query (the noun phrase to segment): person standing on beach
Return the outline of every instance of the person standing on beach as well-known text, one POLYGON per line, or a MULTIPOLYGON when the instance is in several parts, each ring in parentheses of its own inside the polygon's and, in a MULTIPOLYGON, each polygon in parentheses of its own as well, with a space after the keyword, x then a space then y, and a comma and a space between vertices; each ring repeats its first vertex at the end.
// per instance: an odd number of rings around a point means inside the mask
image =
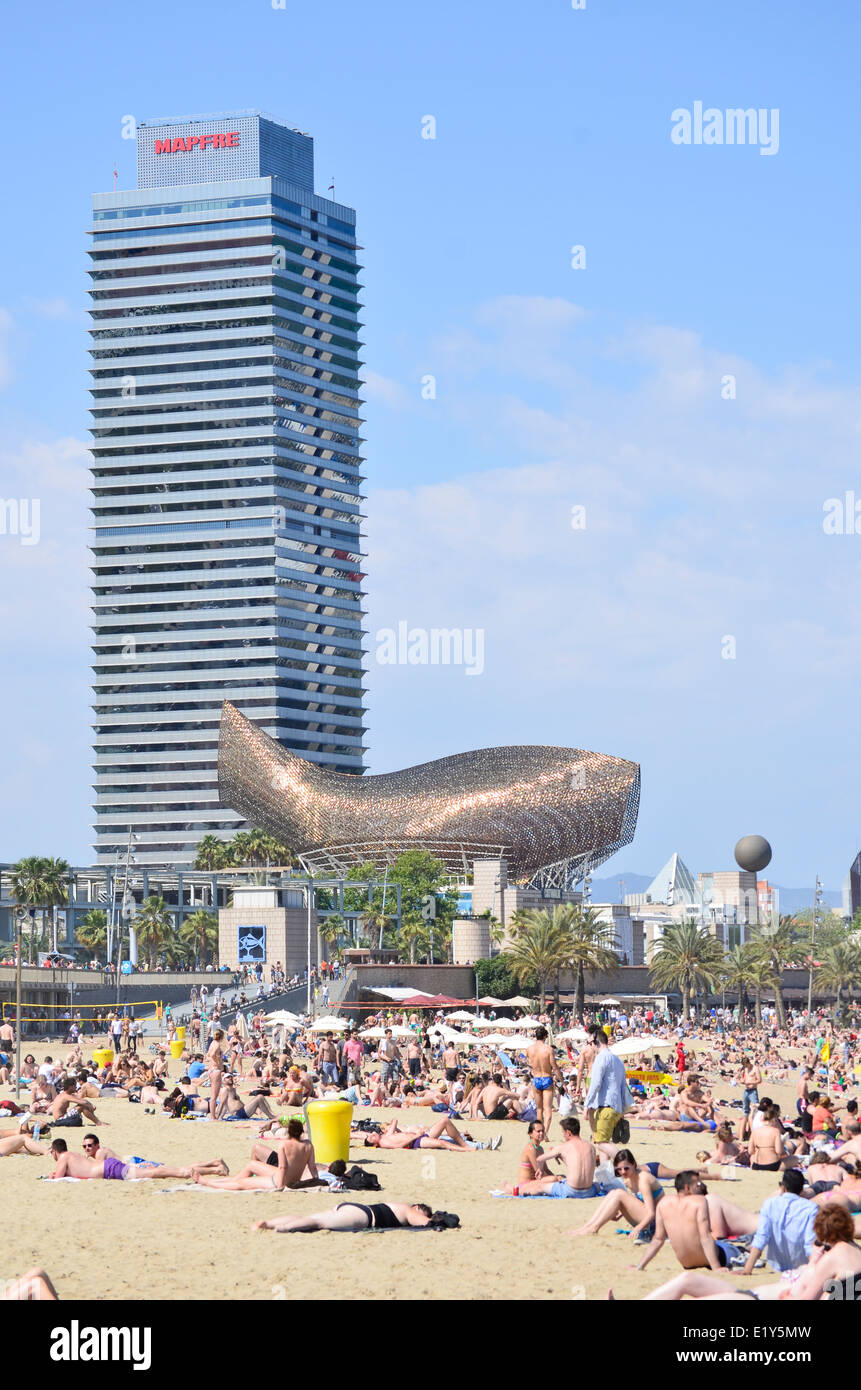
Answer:
POLYGON ((606 1034, 600 1026, 594 1025, 590 1030, 596 1054, 591 1074, 589 1090, 586 1099, 586 1117, 592 1127, 594 1143, 611 1143, 616 1126, 633 1102, 627 1086, 624 1062, 608 1048, 606 1034))
POLYGON ((545 1134, 548 1136, 553 1112, 553 1080, 555 1076, 561 1084, 564 1078, 556 1062, 553 1050, 547 1041, 548 1036, 546 1028, 540 1026, 535 1031, 535 1042, 526 1050, 526 1057, 532 1072, 532 1086, 536 1109, 536 1118, 542 1122, 545 1134))

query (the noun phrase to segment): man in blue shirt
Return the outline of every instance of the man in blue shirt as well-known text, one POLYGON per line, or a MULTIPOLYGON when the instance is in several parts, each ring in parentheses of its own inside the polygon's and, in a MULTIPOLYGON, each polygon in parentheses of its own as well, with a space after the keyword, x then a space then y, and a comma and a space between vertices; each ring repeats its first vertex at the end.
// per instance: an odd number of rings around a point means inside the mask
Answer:
POLYGON ((187 1074, 190 1080, 196 1080, 202 1075, 206 1073, 207 1069, 202 1058, 198 1055, 195 1059, 189 1066, 187 1070, 187 1074))
POLYGON ((589 1089, 586 1099, 586 1117, 592 1128, 594 1143, 611 1142, 615 1127, 633 1101, 627 1086, 624 1062, 608 1048, 606 1035, 600 1026, 594 1024, 589 1030, 595 1050, 595 1056, 592 1064, 589 1089))
POLYGON ((748 1258, 741 1273, 750 1274, 763 1251, 767 1251, 768 1264, 774 1269, 781 1271, 796 1269, 807 1263, 815 1242, 813 1224, 819 1208, 811 1201, 800 1196, 806 1180, 799 1170, 787 1169, 783 1174, 780 1193, 765 1202, 760 1210, 759 1221, 748 1258))

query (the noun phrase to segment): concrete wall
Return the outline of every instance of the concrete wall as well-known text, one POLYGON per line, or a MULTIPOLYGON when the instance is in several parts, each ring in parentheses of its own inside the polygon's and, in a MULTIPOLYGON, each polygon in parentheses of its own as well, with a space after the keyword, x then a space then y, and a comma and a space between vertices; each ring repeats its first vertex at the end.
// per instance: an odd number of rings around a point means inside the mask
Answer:
POLYGON ((475 919, 455 919, 452 924, 452 953, 454 965, 472 964, 475 960, 489 958, 491 948, 489 922, 485 917, 475 919))
MULTIPOLYGON (((219 909, 219 960, 232 965, 239 960, 239 927, 266 925, 266 949, 265 968, 279 961, 288 975, 302 971, 307 963, 307 911, 303 908, 291 908, 243 906, 219 909)), ((316 964, 319 958, 318 925, 316 912, 312 908, 311 919, 311 963, 316 964)))

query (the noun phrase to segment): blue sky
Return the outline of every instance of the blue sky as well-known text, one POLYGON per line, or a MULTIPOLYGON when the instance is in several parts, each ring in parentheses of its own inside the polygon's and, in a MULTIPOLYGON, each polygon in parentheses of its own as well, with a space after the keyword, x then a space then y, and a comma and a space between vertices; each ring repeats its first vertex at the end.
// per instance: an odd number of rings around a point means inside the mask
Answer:
POLYGON ((772 839, 776 882, 838 885, 861 842, 855 783, 861 536, 824 534, 823 503, 860 487, 858 279, 853 257, 858 217, 857 5, 734 0, 717 7, 612 0, 449 3, 263 1, 67 7, 51 1, 5 15, 2 85, 5 180, 15 215, 3 219, 0 309, 0 496, 41 499, 41 541, 32 547, 0 535, 0 601, 6 658, 0 689, 5 743, 0 775, 0 860, 36 851, 89 860, 85 246, 90 192, 134 185, 135 142, 121 139, 122 120, 259 106, 312 133, 316 141, 317 189, 356 207, 364 256, 369 575, 370 771, 383 771, 465 748, 507 742, 562 743, 640 760, 644 789, 637 840, 611 867, 652 874, 677 849, 695 871, 729 867, 736 837, 758 831, 772 839), (486 671, 377 665, 375 633, 398 622, 485 631, 486 671), (779 149, 673 144, 670 113, 693 105, 779 109, 779 149), (586 507, 586 530, 571 529, 571 506, 586 507), (571 246, 586 247, 586 269, 571 269, 571 246), (436 140, 420 138, 424 116, 435 116, 436 140), (420 381, 435 376, 436 399, 422 400, 420 381), (720 398, 725 376, 735 377, 736 399, 720 398))

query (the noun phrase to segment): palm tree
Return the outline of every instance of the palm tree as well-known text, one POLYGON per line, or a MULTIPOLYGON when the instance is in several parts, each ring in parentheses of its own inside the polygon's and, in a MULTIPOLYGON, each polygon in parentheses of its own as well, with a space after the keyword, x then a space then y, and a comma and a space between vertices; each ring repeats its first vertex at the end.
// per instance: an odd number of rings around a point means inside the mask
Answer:
POLYGON ((754 931, 751 943, 755 956, 765 959, 772 970, 778 1025, 781 1029, 785 1026, 786 1012, 783 994, 783 970, 797 961, 803 953, 797 938, 797 929, 794 917, 790 915, 782 915, 776 928, 764 927, 754 931))
POLYGON ((511 919, 512 939, 504 954, 514 975, 520 983, 532 976, 537 976, 541 1011, 545 1008, 547 982, 561 966, 567 962, 570 939, 568 924, 570 905, 553 907, 552 913, 545 909, 526 909, 515 913, 511 919))
POLYGON ((725 952, 721 972, 721 979, 723 984, 738 995, 739 1022, 742 1023, 746 1007, 747 998, 746 994, 747 988, 751 981, 750 953, 747 946, 736 945, 725 952))
POLYGON ((139 946, 148 954, 148 969, 153 970, 155 963, 155 959, 165 944, 173 936, 173 922, 164 899, 152 894, 143 901, 134 923, 139 946))
POLYGON ((106 952, 107 942, 107 913, 102 909, 90 909, 78 925, 76 934, 79 942, 97 958, 101 956, 106 952))
POLYGON ((720 944, 707 928, 693 921, 686 921, 666 927, 659 941, 653 946, 649 968, 653 983, 662 991, 677 987, 681 990, 684 1019, 690 1019, 690 995, 701 989, 712 992, 719 978, 723 961, 723 952, 720 944))
POLYGON ((178 934, 179 940, 187 945, 194 960, 204 966, 209 962, 210 954, 217 950, 218 942, 218 915, 204 909, 199 909, 184 919, 180 926, 178 934))
POLYGON ((757 950, 755 944, 751 942, 746 944, 742 949, 747 950, 749 954, 749 980, 754 993, 755 1016, 757 1029, 762 1027, 762 994, 765 989, 774 988, 776 994, 778 977, 768 956, 757 950))
POLYGON ((232 861, 231 848, 229 844, 219 839, 214 834, 208 834, 199 841, 193 868, 203 871, 214 871, 228 867, 232 861))
POLYGON ((173 935, 164 942, 161 953, 167 966, 172 967, 192 965, 195 959, 193 944, 183 939, 178 935, 173 935))
POLYGON ((409 964, 415 965, 418 946, 425 940, 425 923, 419 915, 410 914, 402 919, 399 947, 399 954, 405 946, 409 948, 409 964))
POLYGON ((371 905, 365 911, 362 915, 362 925, 368 932, 372 940, 377 940, 382 943, 383 934, 389 925, 391 915, 371 905))
POLYGON ((861 984, 861 949, 857 937, 853 934, 840 941, 827 947, 815 972, 816 985, 835 993, 837 1014, 841 1014, 843 1008, 842 993, 844 986, 850 990, 850 998, 855 987, 861 984))
MULTIPOLYGON (((14 901, 21 905, 39 910, 42 915, 42 927, 40 938, 46 935, 45 914, 54 907, 68 903, 68 883, 70 868, 66 860, 42 856, 28 856, 10 867, 11 892, 14 901)), ((29 933, 29 961, 33 963, 35 932, 32 918, 29 933)))
POLYGON ((578 1020, 583 1021, 585 992, 585 971, 611 971, 619 962, 618 952, 615 948, 616 937, 612 924, 607 922, 592 908, 573 905, 563 923, 569 935, 565 962, 576 974, 574 1013, 578 1020))

